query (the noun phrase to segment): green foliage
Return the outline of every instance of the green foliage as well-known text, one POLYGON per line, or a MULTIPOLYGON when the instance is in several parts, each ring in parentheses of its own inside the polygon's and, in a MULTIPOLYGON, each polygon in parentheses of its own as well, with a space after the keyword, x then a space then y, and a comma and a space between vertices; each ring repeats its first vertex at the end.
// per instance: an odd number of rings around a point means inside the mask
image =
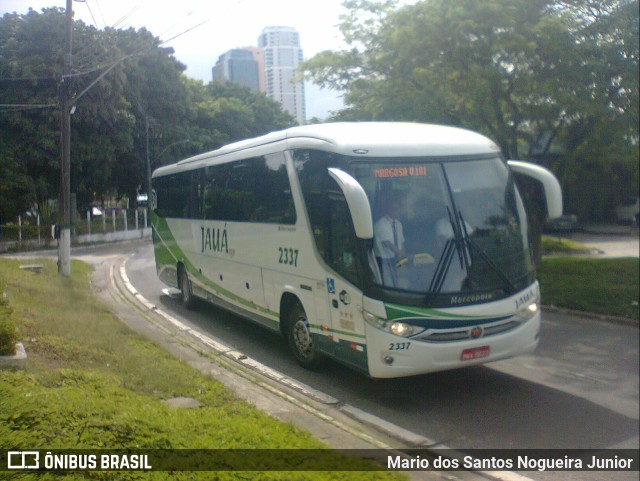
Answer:
POLYGON ((6 309, 0 306, 0 356, 12 356, 16 354, 15 346, 18 341, 18 333, 14 321, 6 311, 6 309))
POLYGON ((347 108, 335 118, 351 120, 403 120, 452 124, 483 132, 495 140, 508 158, 527 157, 550 167, 559 175, 565 192, 567 211, 585 219, 606 219, 621 199, 638 191, 638 1, 623 0, 424 0, 398 9, 391 1, 353 0, 344 3, 349 12, 342 17, 341 31, 348 46, 344 51, 324 51, 303 64, 305 75, 319 85, 343 90, 347 108))
POLYGON ((639 319, 638 297, 640 276, 638 259, 597 259, 556 257, 544 259, 538 269, 538 276, 540 280, 543 304, 612 316, 617 316, 635 319, 639 319))
MULTIPOLYGON (((206 86, 183 75, 186 68, 173 57, 173 51, 162 47, 161 40, 145 29, 116 30, 111 28, 100 30, 76 20, 73 33, 73 77, 64 80, 71 84, 76 109, 72 119, 71 151, 72 169, 72 191, 77 194, 79 211, 84 211, 88 205, 112 197, 135 197, 137 186, 146 186, 146 158, 148 153, 153 168, 224 144, 229 141, 257 135, 292 125, 294 120, 264 95, 233 87, 206 86)), ((42 213, 46 208, 46 200, 59 197, 60 121, 58 90, 62 75, 64 52, 65 12, 58 8, 48 8, 39 13, 33 10, 24 15, 6 14, 0 18, 0 97, 5 107, 0 107, 0 218, 6 223, 36 204, 42 213)))
POLYGON ((9 303, 5 296, 2 279, 0 277, 0 356, 9 355, 15 355, 16 351, 15 346, 18 341, 18 333, 13 316, 13 311, 9 305, 9 303))

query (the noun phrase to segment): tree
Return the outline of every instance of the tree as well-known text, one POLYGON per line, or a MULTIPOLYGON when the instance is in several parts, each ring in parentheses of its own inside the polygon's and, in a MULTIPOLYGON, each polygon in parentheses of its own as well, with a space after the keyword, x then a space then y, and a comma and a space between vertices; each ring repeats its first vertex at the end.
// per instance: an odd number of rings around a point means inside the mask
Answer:
POLYGON ((232 141, 264 134, 295 125, 295 119, 281 108, 280 104, 269 98, 263 93, 253 92, 248 88, 235 83, 223 82, 212 82, 207 87, 207 92, 214 103, 214 107, 210 111, 213 128, 225 134, 220 138, 223 144, 232 141))
POLYGON ((609 0, 565 0, 558 3, 558 12, 568 19, 582 62, 576 63, 575 70, 581 80, 582 91, 570 92, 566 103, 574 106, 563 129, 558 137, 564 148, 565 156, 550 160, 562 181, 568 208, 583 218, 600 219, 610 218, 612 209, 625 198, 637 194, 639 186, 638 169, 638 2, 609 0))
POLYGON ((388 1, 354 0, 344 4, 350 11, 342 17, 341 31, 349 48, 342 51, 320 53, 301 66, 308 78, 322 86, 344 91, 346 109, 335 118, 361 120, 403 120, 454 124, 482 132, 495 140, 508 158, 526 157, 552 167, 562 179, 568 207, 582 218, 602 218, 608 208, 620 198, 610 186, 617 180, 626 184, 622 190, 638 190, 638 1, 621 0, 426 0, 399 9, 388 1), (581 192, 603 192, 582 208, 583 197, 578 195, 578 185, 581 192), (620 177, 621 171, 630 174, 626 179, 620 177), (598 202, 602 207, 596 210, 592 202, 598 202))
POLYGON ((6 14, 0 21, 0 97, 6 107, 0 108, 0 169, 3 183, 11 183, 0 191, 4 220, 15 218, 33 205, 37 201, 57 196, 57 187, 50 188, 53 182, 59 181, 58 158, 59 117, 54 108, 57 104, 57 87, 56 76, 61 75, 62 51, 54 46, 64 44, 54 39, 63 38, 64 26, 64 16, 54 9, 38 14, 31 9, 25 16, 6 14))
MULTIPOLYGON (((172 49, 164 48, 162 41, 145 29, 135 30, 97 29, 75 21, 73 41, 73 73, 65 82, 71 82, 75 108, 72 118, 71 152, 72 172, 71 184, 81 210, 93 202, 109 198, 132 197, 139 185, 146 185, 146 159, 148 154, 153 167, 237 140, 293 125, 293 119, 267 97, 233 85, 214 84, 206 86, 183 75, 186 67, 174 58, 172 49)), ((58 87, 62 77, 65 13, 62 9, 52 8, 39 13, 31 10, 25 15, 8 14, 0 18, 0 97, 4 106, 0 108, 0 172, 12 172, 12 184, 3 176, 0 182, 0 203, 7 218, 14 217, 36 203, 42 208, 48 199, 59 197, 60 175, 60 113, 58 87)))
POLYGON ((0 207, 0 224, 9 221, 15 221, 14 217, 19 213, 27 211, 34 203, 36 199, 34 182, 27 174, 24 166, 17 162, 13 156, 13 152, 0 140, 0 157, 4 160, 0 164, 0 207))

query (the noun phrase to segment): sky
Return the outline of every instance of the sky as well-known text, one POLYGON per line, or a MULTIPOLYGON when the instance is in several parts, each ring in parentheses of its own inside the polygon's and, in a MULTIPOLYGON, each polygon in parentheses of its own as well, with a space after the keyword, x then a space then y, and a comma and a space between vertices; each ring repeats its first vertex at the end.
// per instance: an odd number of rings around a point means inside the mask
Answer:
MULTIPOLYGON (((177 0, 88 0, 81 2, 76 0, 73 4, 75 18, 101 29, 106 26, 120 28, 145 28, 161 39, 166 40, 176 37, 165 44, 174 48, 176 58, 187 66, 186 75, 207 82, 211 81, 211 70, 220 55, 233 48, 248 46, 257 46, 257 39, 265 26, 288 26, 298 29, 305 60, 324 50, 336 50, 343 46, 341 35, 337 27, 340 21, 339 17, 345 10, 341 0, 177 0)), ((317 117, 324 118, 331 112, 339 109, 343 105, 338 92, 320 90, 317 86, 306 84, 307 118, 317 117)), ((31 8, 38 12, 47 7, 66 8, 66 0, 0 0, 0 15, 8 12, 25 13, 31 8)))

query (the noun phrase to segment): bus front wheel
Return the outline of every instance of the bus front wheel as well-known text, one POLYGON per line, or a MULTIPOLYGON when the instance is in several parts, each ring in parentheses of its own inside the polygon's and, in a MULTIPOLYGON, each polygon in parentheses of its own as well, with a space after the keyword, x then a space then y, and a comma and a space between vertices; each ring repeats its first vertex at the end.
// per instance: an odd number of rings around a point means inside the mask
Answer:
POLYGON ((184 305, 187 309, 194 309, 195 301, 193 295, 191 282, 189 278, 185 267, 180 270, 180 284, 181 298, 184 305))
POLYGON ((322 363, 322 358, 320 354, 314 346, 307 317, 303 307, 297 302, 290 311, 287 328, 287 336, 289 345, 292 352, 298 363, 302 366, 309 369, 315 369, 321 367, 322 363))

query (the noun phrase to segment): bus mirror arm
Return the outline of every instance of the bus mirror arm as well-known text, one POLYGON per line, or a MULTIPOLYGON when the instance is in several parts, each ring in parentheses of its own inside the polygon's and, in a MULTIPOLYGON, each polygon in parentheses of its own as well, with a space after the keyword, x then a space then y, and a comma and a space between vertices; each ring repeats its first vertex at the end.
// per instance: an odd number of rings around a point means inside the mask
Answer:
POLYGON ((552 172, 545 168, 532 163, 515 160, 508 160, 508 164, 512 171, 532 178, 540 182, 543 186, 546 202, 548 218, 555 218, 562 215, 563 209, 562 191, 558 180, 552 172))
POLYGON ((368 198, 363 188, 357 180, 347 173, 337 168, 329 168, 328 171, 331 176, 338 184, 344 195, 348 205, 355 230, 356 236, 361 239, 373 239, 373 223, 371 210, 368 198))

